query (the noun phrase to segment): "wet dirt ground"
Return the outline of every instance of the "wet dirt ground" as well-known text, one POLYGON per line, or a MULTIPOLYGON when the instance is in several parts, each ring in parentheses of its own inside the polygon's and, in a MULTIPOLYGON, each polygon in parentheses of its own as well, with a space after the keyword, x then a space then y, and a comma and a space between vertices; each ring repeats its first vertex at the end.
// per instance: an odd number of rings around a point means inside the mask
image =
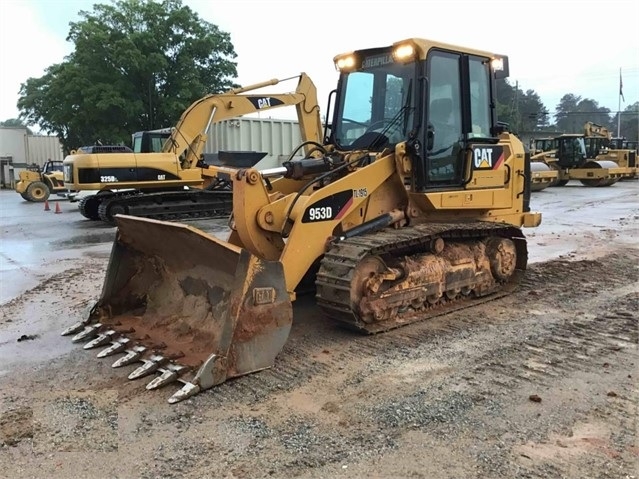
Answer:
MULTIPOLYGON (((125 379, 134 366, 122 371, 58 333, 80 317, 84 308, 99 295, 115 229, 83 219, 74 203, 60 201, 60 213, 24 201, 12 191, 0 191, 0 287, 0 478, 183 478, 325 477, 376 478, 639 478, 639 444, 637 440, 639 356, 639 185, 635 180, 596 190, 575 184, 534 193, 530 206, 544 215, 541 227, 525 230, 529 243, 529 271, 515 294, 471 308, 375 336, 364 336, 343 329, 318 315, 311 298, 303 297, 295 304, 293 330, 273 369, 233 380, 176 405, 166 403, 175 387, 146 392, 144 382, 125 379)), ((223 234, 223 221, 200 221, 194 225, 223 234)))

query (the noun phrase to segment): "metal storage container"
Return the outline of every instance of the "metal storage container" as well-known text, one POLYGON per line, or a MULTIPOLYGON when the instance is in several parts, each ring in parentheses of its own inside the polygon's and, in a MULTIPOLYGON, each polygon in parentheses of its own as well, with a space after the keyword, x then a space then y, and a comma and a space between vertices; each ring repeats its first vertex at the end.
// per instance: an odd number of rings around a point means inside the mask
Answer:
MULTIPOLYGON (((207 134, 208 138, 205 147, 205 153, 210 154, 222 151, 248 151, 263 152, 267 155, 257 163, 256 168, 262 169, 280 166, 302 142, 298 121, 294 120, 253 118, 241 117, 242 118, 231 119, 212 124, 207 134)), ((296 157, 302 157, 299 152, 296 157)))
POLYGON ((55 160, 63 160, 64 156, 62 146, 58 138, 54 136, 36 135, 29 135, 26 128, 16 127, 0 127, 0 187, 13 189, 21 171, 25 170, 28 165, 36 164, 42 168, 48 159, 55 160))
POLYGON ((62 146, 58 138, 54 136, 34 135, 27 135, 27 155, 31 163, 37 163, 42 167, 47 160, 63 160, 64 156, 62 146))

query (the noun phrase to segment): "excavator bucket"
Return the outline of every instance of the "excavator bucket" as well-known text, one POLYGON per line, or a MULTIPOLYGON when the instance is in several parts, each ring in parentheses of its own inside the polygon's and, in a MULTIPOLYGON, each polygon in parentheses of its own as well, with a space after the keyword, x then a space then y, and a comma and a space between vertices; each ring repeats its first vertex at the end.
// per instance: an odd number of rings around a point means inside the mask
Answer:
POLYGON ((246 250, 225 242, 187 225, 121 215, 116 215, 118 228, 100 298, 90 310, 84 320, 64 331, 63 335, 74 334, 74 342, 87 341, 84 348, 105 347, 97 357, 124 354, 112 366, 117 367, 134 363, 143 363, 128 376, 133 380, 154 373, 157 377, 147 385, 147 389, 154 389, 170 382, 180 382, 184 386, 169 399, 172 404, 232 378, 271 367, 286 341, 292 324, 292 305, 287 292, 281 262, 261 260, 246 250))

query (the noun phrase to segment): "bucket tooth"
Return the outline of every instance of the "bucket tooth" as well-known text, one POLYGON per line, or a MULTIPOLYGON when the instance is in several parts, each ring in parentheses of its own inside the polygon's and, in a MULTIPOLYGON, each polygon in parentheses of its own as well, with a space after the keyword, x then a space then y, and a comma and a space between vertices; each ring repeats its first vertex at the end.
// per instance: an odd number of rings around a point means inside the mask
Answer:
POLYGON ((120 334, 114 330, 109 330, 99 335, 97 338, 96 338, 87 343, 82 347, 85 349, 91 349, 111 343, 114 339, 115 335, 120 334))
POLYGON ((72 338, 72 342, 75 343, 83 341, 88 339, 92 339, 98 336, 100 328, 102 327, 102 323, 98 323, 90 326, 85 326, 84 330, 77 334, 72 338))
POLYGON ((169 364, 159 377, 157 377, 147 384, 146 389, 151 390, 157 389, 175 381, 177 381, 180 376, 190 369, 189 368, 181 365, 169 364))
POLYGON ((86 321, 80 321, 65 329, 61 334, 63 336, 74 335, 78 333, 83 330, 86 327, 87 323, 86 321))
POLYGON ((97 354, 97 358, 102 358, 106 357, 125 351, 130 345, 131 341, 129 338, 121 337, 112 343, 112 345, 104 349, 97 354))
POLYGON ((168 401, 171 405, 187 399, 197 394, 201 391, 201 387, 197 384, 192 383, 188 382, 178 391, 171 396, 168 401))
POLYGON ((113 368, 117 368, 129 365, 139 361, 144 353, 146 352, 147 348, 143 346, 136 346, 130 350, 126 350, 127 354, 123 357, 114 362, 112 365, 113 368))
POLYGON ((155 372, 168 362, 168 358, 160 355, 153 355, 148 359, 141 360, 145 363, 129 374, 128 379, 133 380, 141 378, 155 372))

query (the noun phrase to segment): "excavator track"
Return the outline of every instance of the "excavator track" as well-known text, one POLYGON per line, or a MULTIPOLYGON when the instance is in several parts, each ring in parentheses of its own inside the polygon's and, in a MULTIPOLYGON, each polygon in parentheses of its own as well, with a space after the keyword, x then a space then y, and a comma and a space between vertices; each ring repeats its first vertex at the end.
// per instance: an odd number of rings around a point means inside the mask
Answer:
POLYGON ((96 195, 92 195, 81 199, 78 204, 78 209, 83 216, 88 219, 93 220, 99 220, 98 211, 98 204, 96 200, 96 195))
POLYGON ((221 189, 219 190, 191 190, 160 192, 154 193, 128 192, 118 193, 104 197, 100 202, 97 212, 100 220, 110 224, 115 224, 114 215, 123 214, 160 220, 167 220, 171 221, 180 220, 228 217, 232 211, 233 203, 231 190, 221 189))
MULTIPOLYGON (((509 225, 487 222, 475 222, 455 224, 425 224, 398 230, 386 231, 349 238, 335 244, 323 257, 316 279, 316 302, 326 315, 352 328, 369 333, 377 333, 468 307, 507 295, 515 289, 527 265, 527 252, 526 241, 520 229, 509 225), (414 298, 397 307, 397 302, 386 311, 379 311, 381 317, 372 322, 370 317, 364 318, 360 309, 361 304, 355 304, 352 298, 357 284, 362 282, 357 269, 371 258, 384 258, 391 261, 419 255, 436 256, 450 248, 478 245, 493 238, 512 240, 516 249, 516 267, 508 278, 501 279, 494 278, 480 287, 469 282, 466 286, 459 287, 462 283, 458 282, 448 291, 444 285, 442 296, 423 302, 414 298)), ((384 299, 382 293, 376 298, 378 306, 384 299)), ((424 289, 430 285, 412 285, 424 289)), ((404 289, 397 296, 408 291, 404 289)))

